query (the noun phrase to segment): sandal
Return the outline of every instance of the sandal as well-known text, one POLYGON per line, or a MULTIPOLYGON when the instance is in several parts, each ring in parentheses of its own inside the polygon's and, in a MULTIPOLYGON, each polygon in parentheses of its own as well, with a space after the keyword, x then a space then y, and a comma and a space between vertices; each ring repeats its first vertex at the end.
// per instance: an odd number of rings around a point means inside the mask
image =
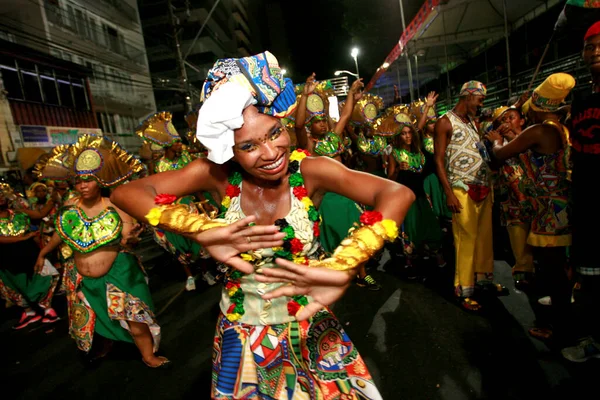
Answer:
POLYGON ((462 308, 468 311, 475 312, 479 312, 481 309, 481 305, 476 301, 470 298, 466 297, 467 298, 460 298, 460 304, 462 308))
POLYGON ((172 364, 170 360, 163 356, 159 356, 158 358, 162 360, 160 364, 155 366, 153 366, 149 364, 143 359, 142 360, 149 368, 158 369, 165 369, 170 368, 172 364))
POLYGON ((533 337, 540 340, 548 340, 552 338, 553 333, 552 329, 546 328, 539 328, 535 327, 528 330, 529 334, 533 337))

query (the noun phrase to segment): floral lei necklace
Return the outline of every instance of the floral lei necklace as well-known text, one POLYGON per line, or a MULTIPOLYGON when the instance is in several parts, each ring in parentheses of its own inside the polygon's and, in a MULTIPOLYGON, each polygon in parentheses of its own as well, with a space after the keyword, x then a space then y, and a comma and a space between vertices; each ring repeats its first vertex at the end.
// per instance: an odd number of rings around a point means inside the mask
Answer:
MULTIPOLYGON (((320 218, 317 210, 308 195, 300 169, 301 160, 310 155, 306 150, 296 149, 290 156, 288 169, 289 177, 289 184, 295 197, 303 204, 309 220, 313 223, 313 234, 316 239, 320 234, 319 228, 320 218)), ((283 246, 272 248, 274 253, 273 258, 282 258, 300 264, 308 265, 308 259, 301 254, 305 245, 297 238, 294 229, 284 217, 275 221, 275 225, 279 226, 281 232, 286 232, 283 246)), ((241 288, 241 279, 245 274, 237 270, 232 270, 228 273, 225 287, 230 298, 231 304, 227 311, 226 317, 230 321, 239 320, 245 313, 243 304, 245 296, 241 288)), ((235 171, 228 179, 229 184, 226 189, 226 194, 221 203, 221 215, 225 215, 231 204, 232 199, 241 195, 242 174, 235 171)), ((290 298, 287 306, 289 315, 295 316, 308 302, 305 295, 297 295, 290 298)), ((255 256, 250 252, 240 254, 241 258, 250 262, 255 261, 255 256)))

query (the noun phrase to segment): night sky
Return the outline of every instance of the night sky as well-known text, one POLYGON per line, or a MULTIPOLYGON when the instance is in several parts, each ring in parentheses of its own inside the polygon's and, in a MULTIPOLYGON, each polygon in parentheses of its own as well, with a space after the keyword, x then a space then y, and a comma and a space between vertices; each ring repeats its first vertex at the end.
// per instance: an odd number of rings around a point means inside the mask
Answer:
MULTIPOLYGON (((350 55, 351 48, 355 46, 361 50, 358 58, 360 74, 366 84, 376 70, 397 42, 402 32, 402 25, 398 0, 304 0, 300 1, 280 0, 266 0, 266 7, 273 3, 280 5, 285 23, 285 30, 289 52, 274 45, 273 52, 282 62, 292 64, 286 66, 294 82, 302 82, 312 72, 317 73, 317 79, 332 78, 335 70, 345 69, 355 72, 354 60, 350 55)), ((409 23, 423 2, 419 0, 403 0, 406 23, 409 23)))

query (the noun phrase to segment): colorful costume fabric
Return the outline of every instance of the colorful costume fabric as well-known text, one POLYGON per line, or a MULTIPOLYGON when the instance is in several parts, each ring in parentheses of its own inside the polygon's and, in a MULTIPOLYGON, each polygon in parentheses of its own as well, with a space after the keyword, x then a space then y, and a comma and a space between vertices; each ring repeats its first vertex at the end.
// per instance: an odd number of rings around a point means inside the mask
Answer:
POLYGON ((535 212, 532 203, 532 198, 535 196, 534 187, 525 173, 523 165, 517 156, 506 160, 499 170, 499 198, 495 200, 500 202, 501 212, 500 217, 502 225, 507 227, 512 250, 515 258, 515 264, 513 268, 513 273, 520 272, 534 273, 535 269, 533 262, 533 255, 531 247, 527 243, 532 218, 535 212))
POLYGON ((539 154, 532 150, 520 155, 530 184, 533 188, 528 189, 534 191, 535 195, 532 200, 535 211, 531 225, 531 229, 528 239, 530 245, 538 247, 552 247, 569 246, 571 242, 571 227, 569 223, 569 197, 570 185, 568 179, 569 148, 567 144, 568 130, 562 125, 554 121, 544 121, 544 124, 553 126, 560 130, 566 147, 553 154, 539 154))
MULTIPOLYGON (((157 323, 153 311, 153 305, 145 274, 137 257, 129 253, 120 250, 107 274, 99 278, 84 277, 79 274, 75 263, 68 263, 66 270, 69 314, 70 322, 70 334, 75 340, 79 349, 88 352, 91 348, 95 331, 106 338, 134 343, 129 333, 127 321, 146 323, 149 327, 153 338, 155 352, 158 347, 160 339, 160 328, 157 323)), ((56 219, 56 229, 61 239, 69 245, 74 252, 88 254, 106 246, 113 247, 119 245, 123 223, 117 211, 113 207, 108 207, 95 217, 89 218, 81 208, 70 206, 62 209, 56 219)))
MULTIPOLYGON (((283 285, 279 283, 266 284, 257 282, 254 278, 254 274, 244 275, 238 271, 228 271, 220 305, 222 314, 218 320, 214 343, 212 399, 282 399, 323 399, 327 398, 368 399, 377 399, 381 398, 371 379, 363 360, 335 317, 326 308, 307 321, 298 323, 294 318, 300 308, 312 301, 310 297, 302 296, 264 300, 261 295, 283 285)), ((304 152, 295 151, 290 158, 290 187, 291 205, 289 214, 284 218, 274 222, 288 235, 284 238, 284 246, 279 248, 263 249, 242 254, 241 257, 253 263, 256 268, 273 268, 275 257, 286 258, 300 264, 307 264, 309 258, 318 258, 321 254, 319 244, 318 214, 304 188, 300 165, 304 152)), ((245 217, 240 205, 243 177, 235 172, 230 178, 226 196, 223 201, 224 217, 230 223, 245 217)))
MULTIPOLYGON (((55 275, 43 276, 33 271, 39 252, 39 248, 32 238, 20 242, 0 244, 0 284, 0 297, 20 307, 27 307, 37 304, 44 308, 50 308, 53 295, 59 276, 55 275)), ((19 237, 28 233, 30 224, 27 214, 10 212, 8 217, 0 218, 0 237, 19 237)))

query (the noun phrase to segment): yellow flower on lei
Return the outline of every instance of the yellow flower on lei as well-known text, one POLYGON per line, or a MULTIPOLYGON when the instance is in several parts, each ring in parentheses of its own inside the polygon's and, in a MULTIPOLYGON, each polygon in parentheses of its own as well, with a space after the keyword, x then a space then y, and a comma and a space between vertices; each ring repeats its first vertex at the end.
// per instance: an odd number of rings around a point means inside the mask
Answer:
POLYGON ((293 262, 297 264, 302 264, 303 266, 306 262, 306 257, 302 256, 297 256, 293 255, 293 262))
POLYGON ((381 221, 381 223, 385 229, 389 241, 394 241, 398 236, 399 230, 398 232, 398 227, 395 221, 388 219, 386 219, 381 221))
POLYGON ((308 211, 310 207, 314 205, 311 199, 307 196, 303 198, 302 198, 301 202, 303 203, 306 210, 308 211))
POLYGON ((244 261, 246 261, 250 262, 255 260, 255 257, 250 254, 246 253, 241 253, 240 256, 244 261))
POLYGON ((229 207, 231 203, 231 198, 229 196, 225 196, 222 200, 221 204, 222 204, 223 207, 228 208, 230 208, 229 207))
POLYGON ((239 287, 235 286, 231 288, 227 291, 227 292, 229 296, 230 297, 234 295, 238 290, 238 288, 239 287))
POLYGON ((307 157, 307 155, 303 152, 298 151, 294 151, 290 156, 290 161, 300 161, 307 157))
POLYGON ((158 207, 153 207, 145 216, 146 220, 147 219, 149 224, 153 226, 157 226, 159 224, 161 215, 162 215, 162 209, 158 207))
POLYGON ((232 322, 234 322, 238 320, 242 317, 242 315, 238 313, 229 313, 231 314, 227 314, 227 319, 232 322))

